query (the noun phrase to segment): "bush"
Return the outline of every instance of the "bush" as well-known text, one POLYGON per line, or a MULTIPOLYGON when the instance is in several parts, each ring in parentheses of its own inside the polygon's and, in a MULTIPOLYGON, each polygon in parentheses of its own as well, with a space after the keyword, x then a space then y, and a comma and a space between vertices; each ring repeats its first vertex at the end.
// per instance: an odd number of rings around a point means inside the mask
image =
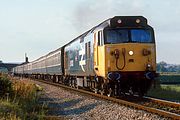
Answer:
POLYGON ((180 84, 180 75, 178 74, 160 74, 159 79, 160 79, 160 83, 163 84, 180 84))
POLYGON ((13 92, 12 83, 8 77, 1 75, 0 76, 0 96, 5 96, 7 93, 10 94, 13 92))

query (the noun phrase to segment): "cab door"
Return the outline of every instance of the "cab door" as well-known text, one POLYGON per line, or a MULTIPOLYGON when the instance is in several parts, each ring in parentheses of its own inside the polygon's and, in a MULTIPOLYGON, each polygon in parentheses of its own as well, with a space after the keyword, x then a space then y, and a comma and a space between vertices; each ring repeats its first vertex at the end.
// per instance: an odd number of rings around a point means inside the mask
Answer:
POLYGON ((98 67, 98 44, 97 33, 95 33, 94 36, 94 67, 96 71, 98 67))
POLYGON ((102 70, 100 70, 103 63, 102 58, 104 52, 102 50, 103 46, 104 42, 103 44, 103 39, 102 30, 98 31, 94 34, 94 69, 96 74, 99 75, 100 75, 100 71, 102 70))

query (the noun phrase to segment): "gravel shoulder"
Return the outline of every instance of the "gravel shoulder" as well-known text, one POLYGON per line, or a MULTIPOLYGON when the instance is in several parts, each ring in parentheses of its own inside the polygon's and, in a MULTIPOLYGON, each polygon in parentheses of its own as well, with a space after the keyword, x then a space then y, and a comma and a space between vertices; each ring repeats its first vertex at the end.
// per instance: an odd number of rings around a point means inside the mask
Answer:
POLYGON ((78 93, 65 90, 65 89, 43 83, 37 82, 39 81, 33 81, 37 84, 44 88, 43 89, 42 95, 39 101, 42 103, 47 104, 49 109, 48 114, 48 116, 57 116, 61 118, 61 119, 80 120, 167 120, 167 118, 165 118, 140 110, 138 110, 131 108, 107 101, 105 101, 98 99, 85 95, 79 95, 78 93))

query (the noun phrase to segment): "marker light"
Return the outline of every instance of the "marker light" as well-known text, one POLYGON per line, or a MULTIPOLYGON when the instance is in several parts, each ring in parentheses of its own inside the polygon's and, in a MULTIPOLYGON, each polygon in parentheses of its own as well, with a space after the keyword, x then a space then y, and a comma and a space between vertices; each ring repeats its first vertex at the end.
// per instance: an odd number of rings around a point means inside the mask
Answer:
POLYGON ((121 22, 122 24, 122 20, 120 19, 116 22, 120 24, 121 22))
POLYGON ((131 56, 135 53, 133 51, 129 51, 129 55, 131 56))
POLYGON ((147 67, 150 68, 152 66, 149 64, 147 64, 147 67))
POLYGON ((140 19, 136 19, 136 23, 140 23, 141 22, 140 19))

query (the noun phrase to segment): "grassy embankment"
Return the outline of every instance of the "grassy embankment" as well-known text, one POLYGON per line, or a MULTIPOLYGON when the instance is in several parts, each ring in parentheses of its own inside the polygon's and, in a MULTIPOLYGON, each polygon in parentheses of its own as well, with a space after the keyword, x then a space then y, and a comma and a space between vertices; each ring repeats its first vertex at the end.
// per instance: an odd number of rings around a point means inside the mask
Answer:
POLYGON ((161 74, 159 78, 158 77, 158 82, 156 88, 152 88, 148 93, 149 96, 151 96, 164 99, 176 101, 180 102, 180 83, 179 85, 180 81, 180 75, 174 74, 161 74), (159 83, 164 83, 162 84, 159 83))
POLYGON ((46 110, 44 105, 39 105, 38 102, 38 96, 39 98, 38 92, 37 92, 39 88, 36 85, 29 81, 15 80, 10 80, 10 78, 4 75, 1 75, 0 73, 0 118, 3 120, 7 119, 14 120, 26 120, 43 119, 46 110))

